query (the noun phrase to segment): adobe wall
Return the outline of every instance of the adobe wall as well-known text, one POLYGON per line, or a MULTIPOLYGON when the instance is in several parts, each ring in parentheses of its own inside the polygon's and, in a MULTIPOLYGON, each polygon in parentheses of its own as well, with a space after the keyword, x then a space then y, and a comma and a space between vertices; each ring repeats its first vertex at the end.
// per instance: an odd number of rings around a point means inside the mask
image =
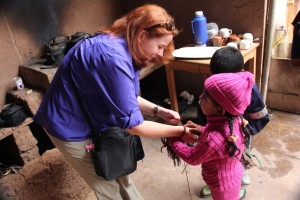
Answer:
POLYGON ((292 66, 291 60, 279 59, 271 59, 271 65, 268 85, 267 102, 268 107, 274 109, 293 113, 300 114, 300 78, 299 80, 300 74, 300 66, 292 66))

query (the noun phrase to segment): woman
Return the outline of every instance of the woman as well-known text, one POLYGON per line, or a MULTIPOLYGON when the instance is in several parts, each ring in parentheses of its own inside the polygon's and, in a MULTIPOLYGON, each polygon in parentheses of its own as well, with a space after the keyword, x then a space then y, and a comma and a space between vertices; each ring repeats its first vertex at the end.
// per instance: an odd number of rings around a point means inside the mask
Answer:
POLYGON ((181 120, 177 112, 160 107, 138 96, 139 90, 139 71, 150 63, 167 63, 171 58, 171 53, 174 49, 173 38, 178 32, 174 25, 174 19, 161 7, 149 4, 139 7, 115 21, 111 27, 100 30, 100 34, 84 40, 70 50, 63 60, 52 81, 34 118, 35 122, 43 126, 52 141, 72 166, 84 179, 94 191, 98 199, 143 199, 130 180, 129 176, 120 177, 112 181, 108 181, 96 175, 91 155, 85 151, 84 146, 88 144, 92 136, 113 128, 118 127, 131 134, 148 137, 172 137, 181 136, 186 142, 193 142, 195 136, 190 133, 189 129, 182 126, 173 126, 181 120), (168 125, 144 120, 142 114, 155 115, 174 125, 168 125))

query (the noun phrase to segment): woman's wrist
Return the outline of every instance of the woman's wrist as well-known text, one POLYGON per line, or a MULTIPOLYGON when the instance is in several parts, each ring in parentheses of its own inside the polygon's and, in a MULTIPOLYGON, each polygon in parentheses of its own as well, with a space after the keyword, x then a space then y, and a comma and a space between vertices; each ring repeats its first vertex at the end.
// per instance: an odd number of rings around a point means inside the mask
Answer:
POLYGON ((158 117, 157 115, 158 111, 158 106, 156 105, 153 109, 153 116, 158 117))
POLYGON ((179 137, 180 137, 180 138, 184 136, 186 132, 186 127, 184 126, 182 127, 184 128, 183 131, 179 137))

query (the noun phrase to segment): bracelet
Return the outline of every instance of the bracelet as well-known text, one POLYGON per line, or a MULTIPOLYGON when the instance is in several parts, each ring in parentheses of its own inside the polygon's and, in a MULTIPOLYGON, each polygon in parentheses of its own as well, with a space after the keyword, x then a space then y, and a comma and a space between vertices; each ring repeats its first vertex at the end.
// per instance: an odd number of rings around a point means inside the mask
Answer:
POLYGON ((155 106, 153 109, 154 116, 156 116, 157 118, 158 106, 155 106))
POLYGON ((181 135, 180 134, 180 138, 184 136, 186 132, 186 128, 187 127, 183 126, 184 129, 181 135))

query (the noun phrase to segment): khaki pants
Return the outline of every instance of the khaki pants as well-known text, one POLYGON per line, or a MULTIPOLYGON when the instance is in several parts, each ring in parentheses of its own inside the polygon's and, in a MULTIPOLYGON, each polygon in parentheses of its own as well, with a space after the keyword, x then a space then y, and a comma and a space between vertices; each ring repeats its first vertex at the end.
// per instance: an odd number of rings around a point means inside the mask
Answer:
POLYGON ((138 191, 131 180, 129 176, 120 177, 114 180, 107 181, 103 178, 96 175, 92 158, 91 153, 87 152, 85 148, 85 145, 89 144, 90 140, 87 140, 79 142, 71 142, 63 141, 52 136, 48 132, 48 135, 53 143, 56 147, 62 153, 64 157, 81 177, 82 177, 91 188, 94 192, 98 200, 143 200, 143 198, 138 191))

